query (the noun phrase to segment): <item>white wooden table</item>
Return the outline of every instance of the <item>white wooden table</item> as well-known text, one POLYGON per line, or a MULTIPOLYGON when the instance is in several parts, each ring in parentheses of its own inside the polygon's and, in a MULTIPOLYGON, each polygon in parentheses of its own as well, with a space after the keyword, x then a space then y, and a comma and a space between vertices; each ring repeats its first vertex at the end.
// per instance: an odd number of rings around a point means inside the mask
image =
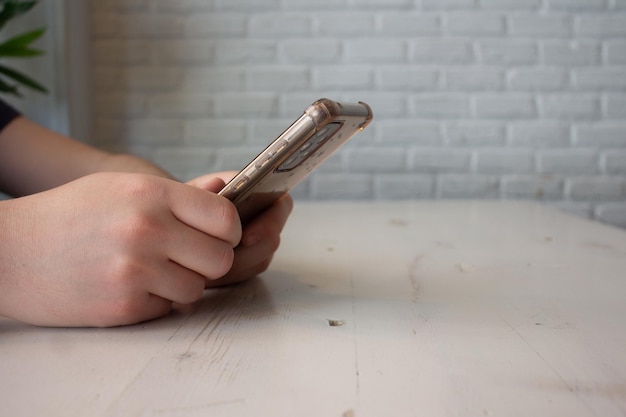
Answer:
POLYGON ((45 329, 0 319, 0 416, 332 416, 336 417, 425 416, 626 416, 626 232, 573 217, 540 205, 497 202, 408 202, 404 203, 297 203, 273 266, 262 277, 240 286, 213 291, 194 307, 151 322, 115 329, 45 329))

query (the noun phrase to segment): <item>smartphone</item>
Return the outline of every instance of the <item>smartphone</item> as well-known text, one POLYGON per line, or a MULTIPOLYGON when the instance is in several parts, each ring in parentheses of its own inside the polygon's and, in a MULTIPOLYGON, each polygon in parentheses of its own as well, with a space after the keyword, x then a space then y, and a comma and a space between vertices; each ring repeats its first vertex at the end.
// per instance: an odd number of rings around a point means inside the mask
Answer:
POLYGON ((371 122, 373 115, 370 106, 363 102, 353 103, 338 102, 321 98, 305 109, 302 115, 232 179, 219 193, 233 202, 237 208, 242 222, 246 223, 268 207, 277 199, 292 189, 356 133, 362 130, 371 122))

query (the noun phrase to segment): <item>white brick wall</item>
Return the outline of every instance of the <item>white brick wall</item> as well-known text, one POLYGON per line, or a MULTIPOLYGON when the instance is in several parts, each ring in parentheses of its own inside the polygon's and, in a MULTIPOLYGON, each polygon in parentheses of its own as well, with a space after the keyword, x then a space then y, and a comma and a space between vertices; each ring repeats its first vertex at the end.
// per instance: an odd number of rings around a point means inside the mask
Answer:
POLYGON ((239 168, 298 115, 305 106, 319 97, 369 101, 375 112, 375 122, 293 193, 300 199, 512 198, 544 201, 576 213, 626 227, 626 1, 620 0, 317 0, 93 0, 94 135, 99 145, 134 152, 158 162, 183 180, 211 170, 239 168))

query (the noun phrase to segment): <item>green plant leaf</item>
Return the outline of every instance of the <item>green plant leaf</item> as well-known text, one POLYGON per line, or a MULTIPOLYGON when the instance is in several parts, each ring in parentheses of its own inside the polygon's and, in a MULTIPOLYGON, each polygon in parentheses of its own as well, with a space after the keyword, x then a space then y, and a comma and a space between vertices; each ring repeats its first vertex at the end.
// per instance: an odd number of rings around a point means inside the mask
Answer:
POLYGON ((47 89, 36 81, 29 77, 19 72, 7 67, 0 65, 0 74, 3 74, 8 77, 25 86, 37 91, 44 93, 48 93, 47 89))
POLYGON ((21 95, 17 89, 17 87, 6 83, 2 80, 0 78, 0 92, 1 92, 14 95, 18 97, 21 97, 21 95))
MULTIPOLYGON (((13 37, 1 43, 0 44, 0 57, 31 57, 40 55, 45 52, 31 47, 31 44, 42 36, 45 32, 45 28, 40 28, 13 37)), ((43 93, 48 93, 47 89, 37 81, 22 73, 6 66, 0 64, 0 92, 22 97, 18 88, 20 85, 43 93), (9 84, 10 80, 16 82, 16 85, 9 84)), ((39 1, 0 0, 0 30, 11 20, 27 12, 36 5, 39 1)))
POLYGON ((23 2, 14 0, 1 0, 0 5, 2 6, 2 10, 0 12, 0 28, 1 30, 8 21, 25 13, 37 4, 37 1, 27 1, 23 2))
POLYGON ((0 56, 9 57, 26 57, 35 56, 43 54, 43 51, 37 49, 29 48, 30 44, 42 36, 45 31, 45 28, 40 28, 35 30, 27 32, 9 39, 1 44, 0 45, 0 56))

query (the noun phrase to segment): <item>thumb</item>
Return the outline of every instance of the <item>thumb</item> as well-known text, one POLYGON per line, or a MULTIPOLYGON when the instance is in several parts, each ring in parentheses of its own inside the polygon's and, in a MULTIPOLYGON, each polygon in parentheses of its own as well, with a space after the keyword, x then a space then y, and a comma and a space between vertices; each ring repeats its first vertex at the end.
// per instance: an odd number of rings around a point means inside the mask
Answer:
POLYGON ((219 192, 225 185, 225 180, 219 176, 215 175, 205 175, 186 182, 186 184, 208 191, 215 193, 219 192))
POLYGON ((225 184, 224 180, 218 177, 214 177, 203 183, 197 184, 198 187, 210 192, 217 193, 225 186, 225 184))

